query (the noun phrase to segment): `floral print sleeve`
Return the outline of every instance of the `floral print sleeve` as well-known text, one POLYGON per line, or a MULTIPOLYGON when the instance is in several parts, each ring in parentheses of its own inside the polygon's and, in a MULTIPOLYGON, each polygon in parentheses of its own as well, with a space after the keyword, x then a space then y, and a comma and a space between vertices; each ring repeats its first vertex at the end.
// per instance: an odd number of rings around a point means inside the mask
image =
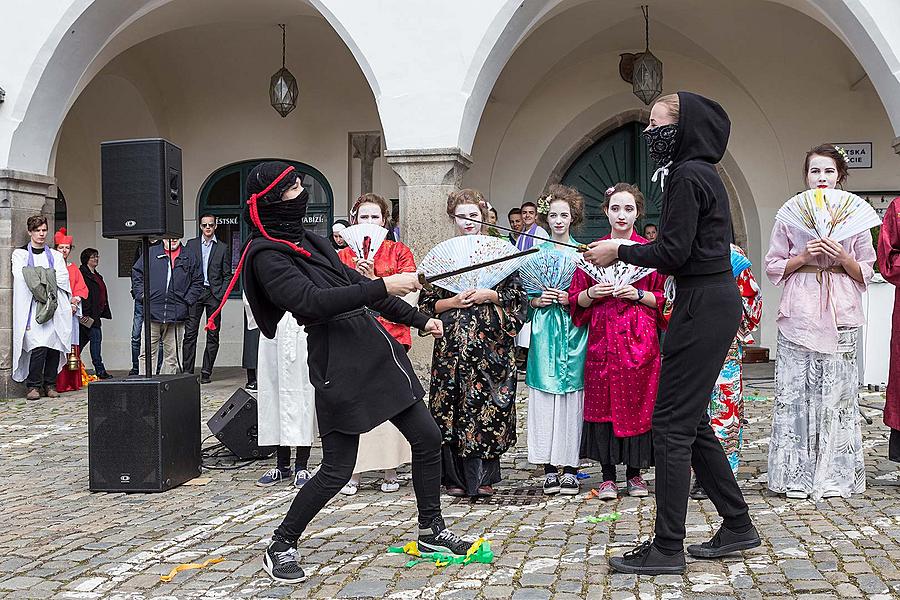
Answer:
POLYGON ((742 319, 738 332, 738 340, 744 344, 753 344, 753 339, 750 333, 758 327, 761 318, 763 302, 759 286, 754 277, 749 267, 739 274, 736 280, 742 301, 743 309, 742 319))
POLYGON ((503 314, 502 327, 506 335, 515 337, 524 324, 528 314, 528 297, 521 283, 519 276, 514 273, 495 288, 500 301, 499 309, 503 314))

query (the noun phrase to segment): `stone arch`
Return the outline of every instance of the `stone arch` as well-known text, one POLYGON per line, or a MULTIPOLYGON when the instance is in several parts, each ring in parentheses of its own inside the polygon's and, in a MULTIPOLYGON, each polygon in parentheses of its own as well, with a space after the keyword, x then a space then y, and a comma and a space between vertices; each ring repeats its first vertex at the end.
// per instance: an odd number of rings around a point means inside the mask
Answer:
MULTIPOLYGON (((139 20, 177 0, 80 0, 72 5, 55 26, 39 52, 13 108, 13 115, 20 123, 11 137, 7 161, 9 168, 26 172, 45 173, 52 170, 52 157, 58 134, 67 113, 86 85, 114 57, 134 45, 161 33, 191 25, 183 22, 167 22, 163 19, 144 27, 129 28, 139 20)), ((353 55, 374 94, 378 95, 379 86, 372 68, 347 29, 342 26, 323 0, 297 1, 311 7, 329 23, 353 55)))

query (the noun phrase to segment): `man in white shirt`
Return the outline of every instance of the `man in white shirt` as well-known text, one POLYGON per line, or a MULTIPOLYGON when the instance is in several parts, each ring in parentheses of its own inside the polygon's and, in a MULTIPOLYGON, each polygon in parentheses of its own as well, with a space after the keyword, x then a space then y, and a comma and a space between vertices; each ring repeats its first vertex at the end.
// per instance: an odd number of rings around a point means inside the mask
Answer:
MULTIPOLYGON (((184 373, 194 373, 197 341, 200 325, 205 322, 219 306, 231 277, 230 262, 225 244, 216 238, 217 218, 211 214, 203 214, 200 218, 201 235, 187 242, 186 249, 201 266, 203 278, 203 290, 198 301, 190 308, 189 315, 185 330, 183 351, 184 357, 184 373)), ((206 331, 206 344, 201 371, 200 383, 209 383, 218 351, 221 316, 216 316, 216 329, 206 331)))

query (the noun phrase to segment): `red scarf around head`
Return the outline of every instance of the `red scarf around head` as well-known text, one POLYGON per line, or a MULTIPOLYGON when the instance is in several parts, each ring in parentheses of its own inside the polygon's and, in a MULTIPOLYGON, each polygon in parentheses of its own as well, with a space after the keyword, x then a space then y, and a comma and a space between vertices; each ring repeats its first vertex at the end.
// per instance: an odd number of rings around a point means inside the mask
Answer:
MULTIPOLYGON (((289 241, 271 237, 266 231, 259 217, 257 203, 258 198, 264 196, 270 191, 286 176, 295 169, 290 165, 263 190, 250 196, 248 203, 252 222, 266 239, 286 245, 304 257, 308 258, 312 255, 305 249, 289 241)), ((205 330, 216 330, 215 320, 221 312, 237 281, 244 264, 246 256, 253 240, 247 242, 235 272, 218 307, 208 319, 205 330)))

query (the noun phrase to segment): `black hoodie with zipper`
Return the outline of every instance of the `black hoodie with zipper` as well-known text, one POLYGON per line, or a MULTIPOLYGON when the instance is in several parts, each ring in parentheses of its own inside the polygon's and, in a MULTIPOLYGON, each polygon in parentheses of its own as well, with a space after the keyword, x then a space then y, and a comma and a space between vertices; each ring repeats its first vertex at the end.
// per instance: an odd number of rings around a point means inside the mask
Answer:
POLYGON ((689 92, 679 92, 680 116, 669 173, 665 181, 664 199, 657 240, 644 245, 621 245, 618 250, 618 258, 630 264, 654 268, 663 273, 676 276, 705 275, 717 274, 730 270, 730 243, 732 235, 732 224, 728 195, 715 167, 724 155, 730 132, 730 121, 725 111, 717 102, 689 92))

